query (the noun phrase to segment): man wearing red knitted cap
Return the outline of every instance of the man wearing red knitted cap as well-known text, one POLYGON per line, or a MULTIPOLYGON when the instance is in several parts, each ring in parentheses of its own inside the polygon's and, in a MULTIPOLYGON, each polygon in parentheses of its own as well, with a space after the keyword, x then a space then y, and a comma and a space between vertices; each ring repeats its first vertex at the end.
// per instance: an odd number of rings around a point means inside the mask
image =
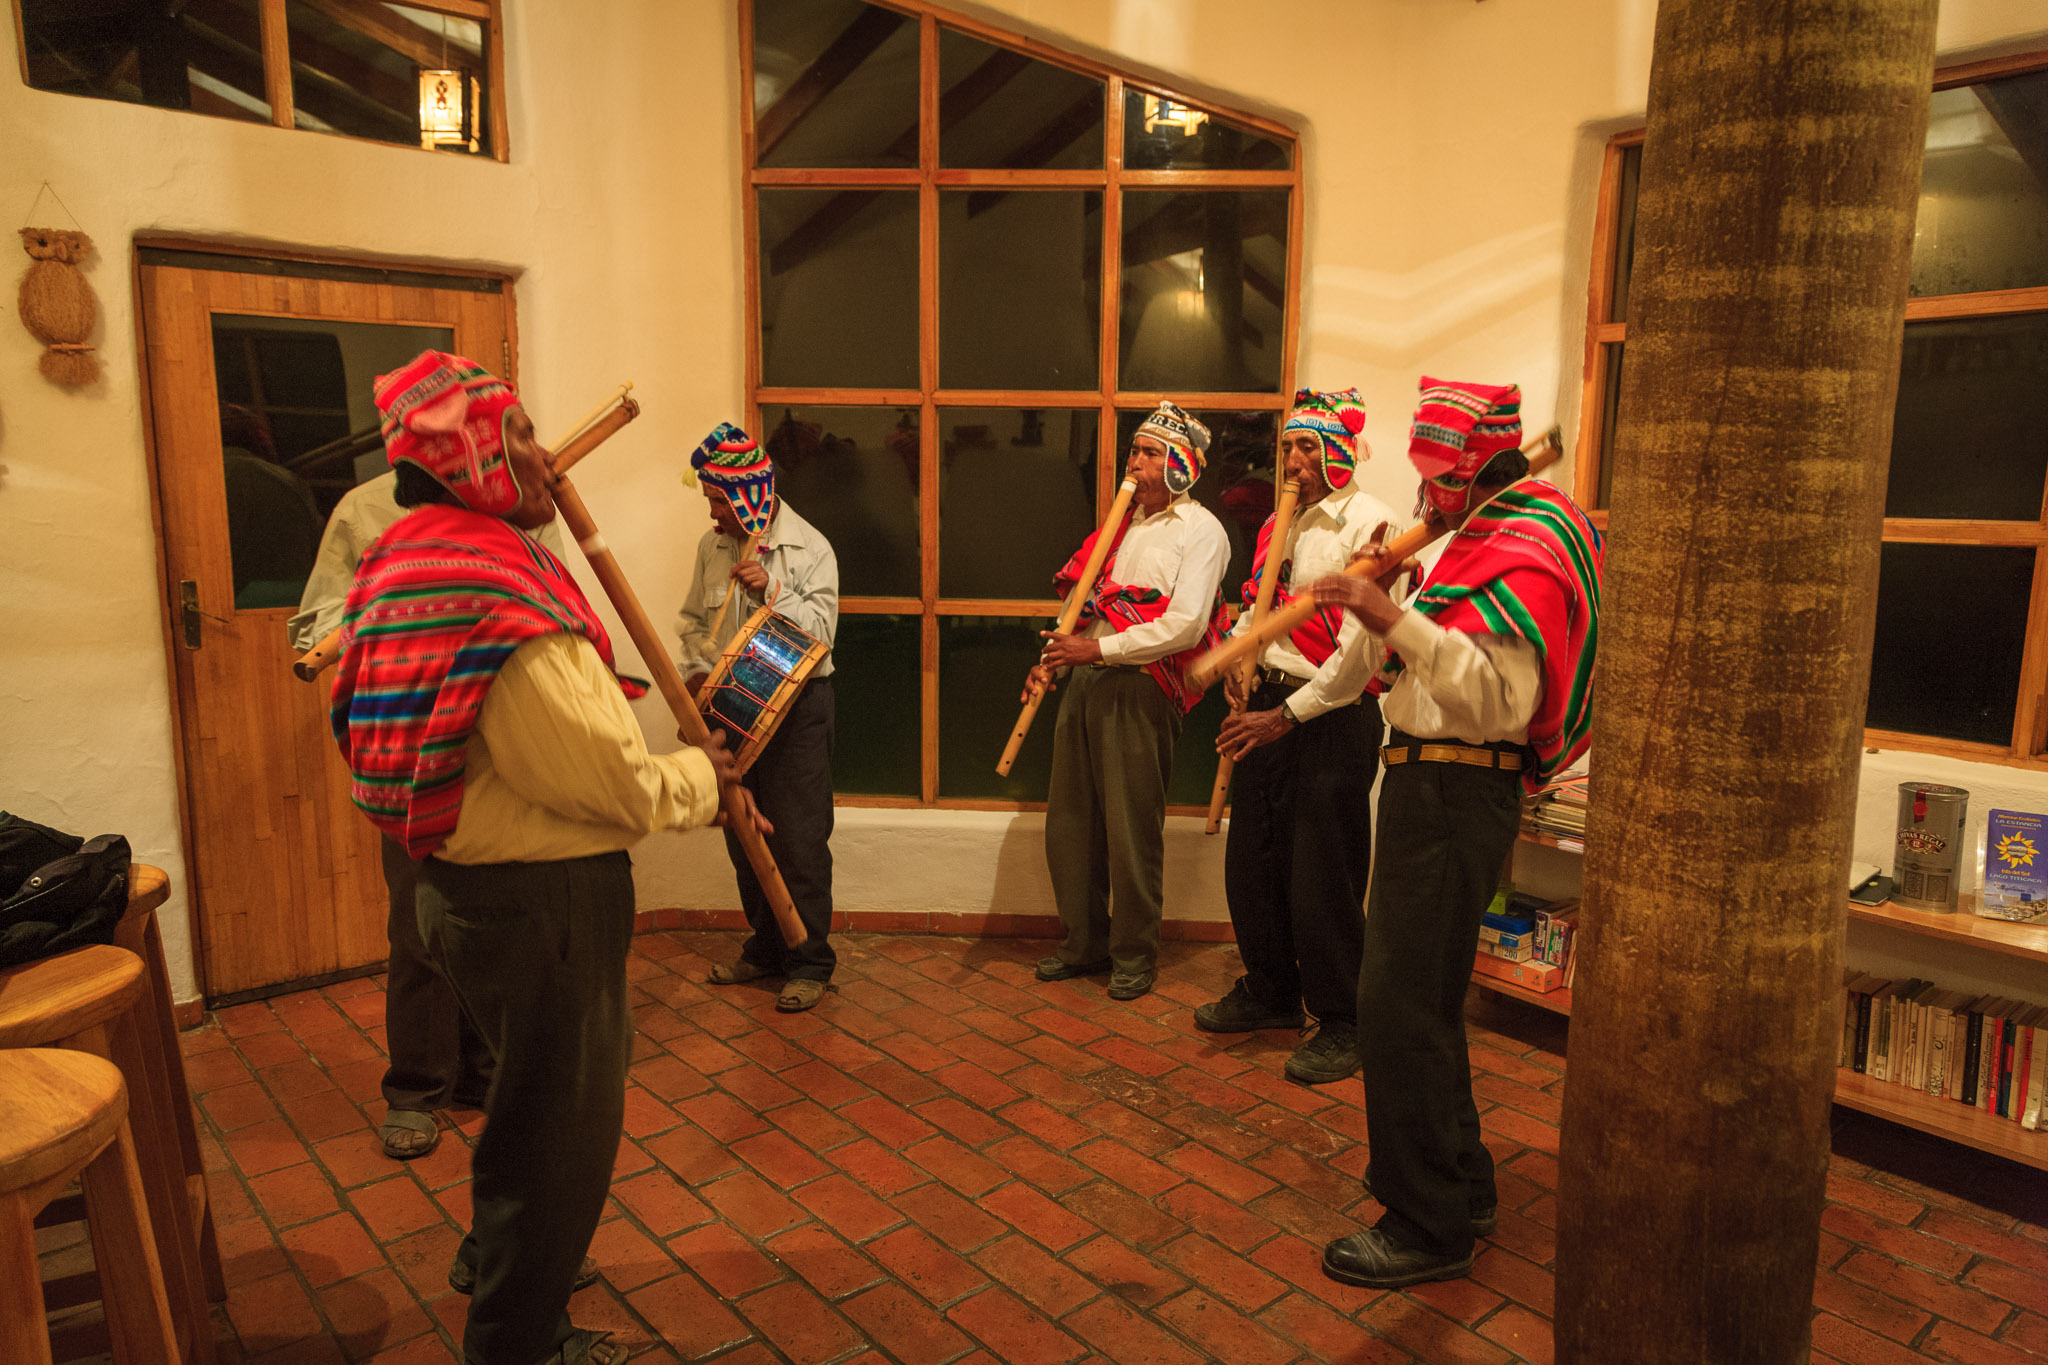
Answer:
POLYGON ((416 913, 421 937, 497 1061, 484 1130, 473 1152, 473 1224, 448 1275, 453 1288, 473 1293, 462 1347, 467 1365, 609 1365, 625 1353, 567 1319, 571 1291, 596 1275, 584 1254, 602 1211, 621 1130, 631 1029, 624 967, 635 907, 628 847, 653 830, 712 824, 733 760, 718 743, 653 757, 626 700, 645 688, 614 675, 609 638, 568 570, 530 534, 554 518, 547 457, 512 387, 461 357, 431 351, 377 382, 376 397, 400 505, 412 508, 365 551, 345 608, 331 721, 352 775, 351 799, 417 863, 416 913))
POLYGON ((1454 530, 1423 586, 1404 609, 1372 580, 1334 575, 1313 586, 1316 601, 1350 611, 1377 643, 1384 662, 1371 685, 1389 727, 1357 1006, 1370 1148, 1366 1187, 1386 1211, 1375 1227, 1330 1243, 1322 1257, 1326 1275, 1348 1283, 1382 1289, 1463 1275, 1472 1264, 1475 1237, 1492 1233, 1497 1204, 1493 1169, 1473 1102, 1462 1011, 1484 915, 1519 826, 1519 797, 1571 764, 1586 748, 1600 589, 1601 537, 1568 495, 1545 481, 1524 477, 1518 388, 1423 379, 1409 456, 1422 477, 1425 514, 1454 530))

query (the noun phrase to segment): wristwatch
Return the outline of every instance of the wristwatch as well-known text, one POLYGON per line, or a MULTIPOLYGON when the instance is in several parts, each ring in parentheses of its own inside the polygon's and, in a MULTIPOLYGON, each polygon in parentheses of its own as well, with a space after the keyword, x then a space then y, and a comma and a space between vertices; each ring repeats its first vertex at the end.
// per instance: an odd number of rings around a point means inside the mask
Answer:
POLYGON ((1298 728, 1302 722, 1291 710, 1291 704, 1284 701, 1278 709, 1281 717, 1291 728, 1298 728))

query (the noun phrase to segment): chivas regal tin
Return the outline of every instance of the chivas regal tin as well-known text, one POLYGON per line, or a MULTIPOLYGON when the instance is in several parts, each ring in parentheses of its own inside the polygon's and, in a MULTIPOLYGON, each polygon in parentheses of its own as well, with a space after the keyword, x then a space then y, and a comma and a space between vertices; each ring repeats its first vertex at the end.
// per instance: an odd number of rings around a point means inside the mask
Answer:
POLYGON ((1943 785, 1911 782, 1900 784, 1894 871, 1896 889, 1890 898, 1894 903, 1923 911, 1954 913, 1958 907, 1958 872, 1968 797, 1966 789, 1943 785))

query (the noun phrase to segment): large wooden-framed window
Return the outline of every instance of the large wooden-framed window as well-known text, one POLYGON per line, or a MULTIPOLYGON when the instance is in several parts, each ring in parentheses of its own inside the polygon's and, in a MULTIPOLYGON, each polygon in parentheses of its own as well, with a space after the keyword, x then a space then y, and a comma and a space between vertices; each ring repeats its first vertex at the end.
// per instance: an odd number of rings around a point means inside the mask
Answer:
POLYGON ((403 4, 363 0, 14 0, 24 82, 33 88, 437 150, 507 159, 500 0, 424 0, 403 4))
MULTIPOLYGON (((2041 395, 2048 390, 2048 52, 1945 69, 1937 73, 1923 171, 1889 476, 1866 739, 1869 745, 2048 769, 2048 426, 2040 418, 2041 395)), ((1628 294, 1642 130, 1615 135, 1607 147, 1595 224, 1576 486, 1603 528, 1611 483, 1621 374, 1626 361, 1628 294)))
MULTIPOLYGON (((1134 425, 1163 397, 1196 411, 1216 433, 1207 471, 1193 495, 1220 515, 1234 543, 1225 596, 1236 593, 1272 498, 1274 434, 1294 384, 1302 192, 1295 135, 1268 120, 1215 107, 917 0, 740 0, 749 396, 788 503, 833 540, 841 570, 835 787, 848 804, 1014 809, 1043 804, 1054 719, 1048 707, 1008 780, 994 773, 1041 630, 1058 611, 1051 578, 1106 512, 1134 425)), ((1171 802, 1199 806, 1213 781, 1220 689, 1190 716, 1176 754, 1171 802)))

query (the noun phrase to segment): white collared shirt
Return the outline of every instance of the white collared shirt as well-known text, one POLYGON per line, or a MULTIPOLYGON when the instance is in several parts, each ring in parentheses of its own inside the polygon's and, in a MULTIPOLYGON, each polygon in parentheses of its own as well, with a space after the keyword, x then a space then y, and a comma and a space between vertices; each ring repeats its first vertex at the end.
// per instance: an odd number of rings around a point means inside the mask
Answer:
POLYGON ((1186 494, 1180 494, 1154 515, 1146 516, 1134 506, 1131 522, 1116 550, 1104 567, 1102 576, 1124 586, 1153 589, 1169 595, 1168 607, 1160 617, 1116 633, 1108 623, 1095 620, 1084 634, 1100 640, 1104 664, 1140 666, 1189 649, 1199 642, 1213 612, 1217 592, 1229 559, 1228 535, 1215 516, 1186 494))
MULTIPOLYGON (((742 586, 730 576, 743 543, 721 535, 715 528, 704 533, 697 550, 692 583, 676 619, 681 648, 680 669, 685 678, 715 671, 722 651, 757 608, 772 596, 775 612, 830 646, 835 639, 839 600, 839 582, 836 555, 828 540, 778 496, 775 513, 762 537, 759 560, 769 577, 766 595, 742 586), (730 591, 738 595, 713 638, 708 627, 730 591)), ((834 659, 829 652, 809 676, 824 677, 834 672, 834 659)))

